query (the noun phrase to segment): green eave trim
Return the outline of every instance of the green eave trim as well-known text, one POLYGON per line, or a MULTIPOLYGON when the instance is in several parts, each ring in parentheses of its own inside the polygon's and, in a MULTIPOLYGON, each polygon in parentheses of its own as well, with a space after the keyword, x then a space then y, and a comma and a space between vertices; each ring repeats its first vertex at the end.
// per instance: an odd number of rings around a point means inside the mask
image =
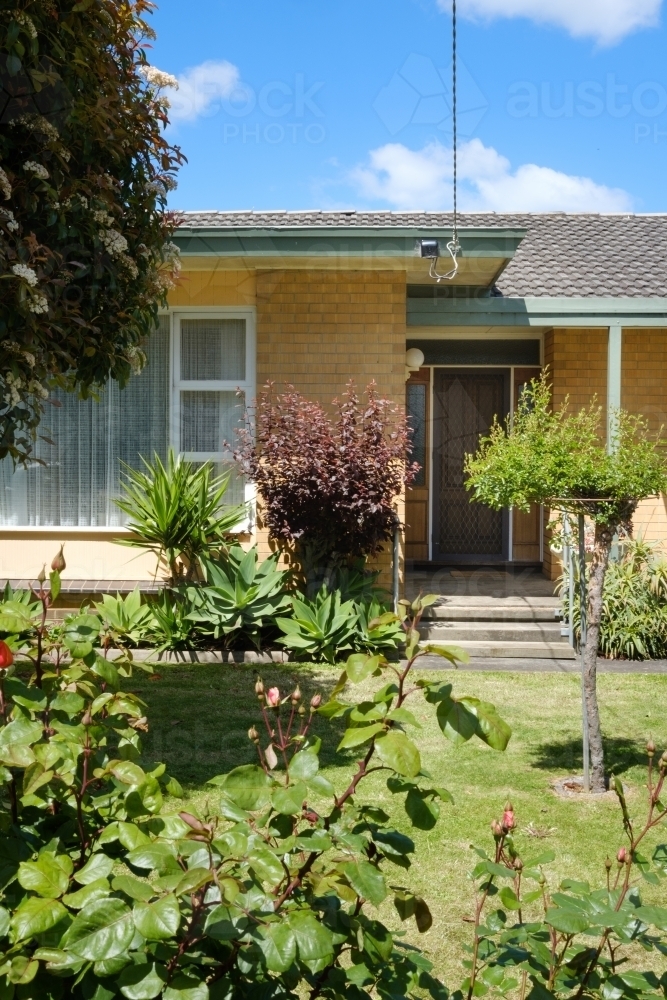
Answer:
MULTIPOLYGON (((244 229, 230 230, 179 228, 173 238, 184 256, 258 257, 362 257, 366 256, 389 257, 417 257, 416 240, 426 237, 439 239, 443 249, 451 237, 451 229, 428 227, 418 229, 389 227, 359 228, 284 228, 270 230, 244 229)), ((511 259, 525 234, 525 229, 475 229, 459 229, 462 257, 483 257, 511 259)))
POLYGON ((537 297, 513 298, 488 296, 469 300, 434 298, 415 298, 407 300, 407 325, 449 327, 456 326, 574 326, 603 327, 616 324, 628 326, 667 326, 667 297, 653 298, 642 297, 594 298, 537 297))

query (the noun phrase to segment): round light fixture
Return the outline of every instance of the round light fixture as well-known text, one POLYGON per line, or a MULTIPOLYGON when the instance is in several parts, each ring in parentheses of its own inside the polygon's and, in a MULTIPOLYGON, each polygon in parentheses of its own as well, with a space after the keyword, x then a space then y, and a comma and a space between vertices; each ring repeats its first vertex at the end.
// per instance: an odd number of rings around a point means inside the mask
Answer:
POLYGON ((420 369, 424 365, 425 357, 424 352, 417 348, 412 348, 406 351, 406 364, 408 368, 416 370, 420 369))

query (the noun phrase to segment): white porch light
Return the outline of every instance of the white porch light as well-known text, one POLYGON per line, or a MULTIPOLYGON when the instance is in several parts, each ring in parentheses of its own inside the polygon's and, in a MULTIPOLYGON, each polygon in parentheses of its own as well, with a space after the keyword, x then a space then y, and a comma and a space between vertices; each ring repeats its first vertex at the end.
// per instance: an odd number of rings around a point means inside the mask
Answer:
POLYGON ((406 381, 409 377, 411 372, 417 371, 424 365, 425 357, 424 352, 417 348, 412 348, 406 351, 406 381))

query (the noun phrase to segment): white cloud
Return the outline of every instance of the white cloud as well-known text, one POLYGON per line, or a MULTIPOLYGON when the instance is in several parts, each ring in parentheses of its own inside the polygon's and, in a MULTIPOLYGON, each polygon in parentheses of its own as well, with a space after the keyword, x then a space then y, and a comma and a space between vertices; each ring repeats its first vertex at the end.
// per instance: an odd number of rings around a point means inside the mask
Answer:
MULTIPOLYGON (((490 19, 498 17, 525 17, 542 24, 549 24, 563 28, 575 37, 591 37, 603 45, 614 44, 633 31, 644 28, 655 27, 658 23, 662 0, 460 0, 460 10, 463 15, 473 19, 490 19)), ((438 5, 446 12, 451 11, 451 0, 438 0, 438 5)))
POLYGON ((178 77, 179 90, 169 92, 168 96, 170 103, 169 117, 171 122, 193 121, 200 117, 217 113, 219 101, 231 98, 239 87, 239 69, 228 61, 207 61, 188 70, 178 77))
MULTIPOLYGON (((589 178, 572 175, 534 164, 523 164, 513 171, 510 162, 495 150, 476 138, 462 145, 458 157, 459 202, 462 209, 468 211, 520 211, 619 212, 632 210, 632 199, 626 191, 601 185, 589 178)), ((368 199, 385 203, 402 210, 446 210, 452 207, 452 151, 438 142, 431 142, 422 149, 414 151, 399 143, 390 143, 371 151, 367 163, 354 169, 349 179, 359 194, 368 199)))

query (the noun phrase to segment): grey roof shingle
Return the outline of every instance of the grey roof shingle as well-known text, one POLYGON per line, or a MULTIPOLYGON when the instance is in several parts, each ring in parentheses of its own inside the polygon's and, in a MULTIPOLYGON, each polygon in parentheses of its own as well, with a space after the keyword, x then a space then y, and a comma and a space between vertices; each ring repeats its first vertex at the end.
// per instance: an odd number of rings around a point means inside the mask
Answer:
MULTIPOLYGON (((562 213, 528 214, 465 213, 460 216, 460 227, 526 228, 526 236, 497 283, 497 290, 504 296, 629 297, 667 297, 667 214, 635 215, 566 214, 562 213)), ((404 227, 451 227, 452 213, 372 211, 228 212, 207 211, 182 213, 184 228, 246 229, 404 227)))

